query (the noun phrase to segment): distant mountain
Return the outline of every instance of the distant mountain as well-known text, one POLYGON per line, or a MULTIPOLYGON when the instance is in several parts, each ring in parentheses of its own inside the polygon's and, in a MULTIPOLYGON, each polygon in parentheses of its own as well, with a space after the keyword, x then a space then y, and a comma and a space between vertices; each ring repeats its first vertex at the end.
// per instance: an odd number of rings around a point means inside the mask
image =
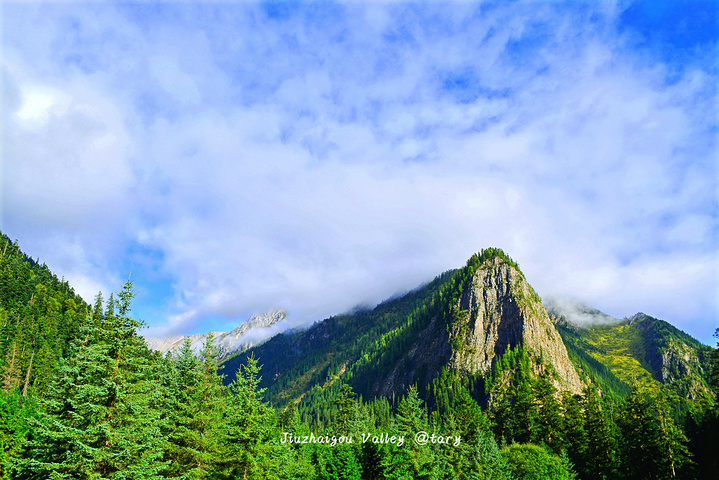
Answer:
MULTIPOLYGON (((210 332, 203 334, 197 334, 189 336, 193 350, 199 354, 210 334, 214 335, 213 343, 218 349, 221 360, 237 352, 241 352, 253 346, 260 344, 281 331, 286 325, 282 323, 286 318, 286 312, 279 309, 262 314, 255 314, 230 332, 210 332)), ((157 350, 163 353, 170 351, 175 352, 180 349, 184 342, 186 336, 176 335, 176 336, 152 338, 144 338, 150 349, 157 350)))

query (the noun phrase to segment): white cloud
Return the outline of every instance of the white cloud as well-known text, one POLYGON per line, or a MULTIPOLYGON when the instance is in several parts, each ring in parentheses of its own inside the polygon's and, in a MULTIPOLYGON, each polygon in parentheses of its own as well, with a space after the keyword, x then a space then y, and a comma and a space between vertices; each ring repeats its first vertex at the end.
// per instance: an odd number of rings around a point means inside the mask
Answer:
POLYGON ((144 16, 140 6, 78 8, 21 18, 7 36, 8 67, 20 92, 5 127, 5 225, 22 233, 21 244, 69 270, 76 261, 79 281, 94 287, 126 276, 123 252, 136 245, 161 253, 160 272, 171 279, 174 295, 165 319, 147 319, 179 332, 207 330, 197 323, 207 318, 245 319, 254 311, 287 308, 293 322, 312 321, 362 303, 372 304, 462 264, 472 253, 486 246, 500 246, 517 259, 541 294, 570 294, 620 317, 638 310, 676 322, 700 336, 716 318, 716 167, 715 118, 707 109, 716 103, 715 80, 700 59, 669 83, 667 66, 633 50, 628 39, 614 31, 616 7, 605 3, 589 13, 533 3, 514 9, 467 4, 412 10, 400 4, 350 4, 346 15, 324 12, 268 21, 258 5, 164 5, 165 17, 144 16), (81 253, 43 246, 40 232, 50 224, 55 241, 81 246, 81 253), (31 41, 20 35, 34 22, 52 25, 31 41), (64 38, 70 19, 76 23, 72 35, 64 38), (32 66, 19 58, 37 58, 32 66))

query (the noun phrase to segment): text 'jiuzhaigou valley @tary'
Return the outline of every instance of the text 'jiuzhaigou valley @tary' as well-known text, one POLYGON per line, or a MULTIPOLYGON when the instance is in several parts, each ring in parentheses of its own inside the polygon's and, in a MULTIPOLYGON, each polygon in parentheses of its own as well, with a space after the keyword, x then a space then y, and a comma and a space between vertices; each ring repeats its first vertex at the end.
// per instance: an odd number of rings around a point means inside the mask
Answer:
MULTIPOLYGON (((353 435, 315 435, 311 432, 310 435, 293 435, 287 432, 283 432, 283 436, 280 440, 281 443, 298 444, 324 444, 332 447, 342 444, 351 444, 355 442, 353 435)), ((430 434, 421 430, 412 437, 416 445, 439 444, 444 444, 451 445, 455 447, 459 446, 461 442, 461 436, 455 435, 438 435, 434 433, 430 434)), ((373 433, 362 433, 361 436, 362 443, 385 444, 391 444, 401 448, 405 442, 405 435, 391 435, 387 433, 371 434, 373 433)))

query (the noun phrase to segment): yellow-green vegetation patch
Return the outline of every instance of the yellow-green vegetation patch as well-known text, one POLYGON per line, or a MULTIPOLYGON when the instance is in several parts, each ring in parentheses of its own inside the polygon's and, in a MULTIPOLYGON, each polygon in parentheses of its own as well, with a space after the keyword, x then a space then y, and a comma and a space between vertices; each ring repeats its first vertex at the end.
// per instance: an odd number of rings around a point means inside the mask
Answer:
POLYGON ((627 323, 616 325, 596 326, 588 329, 585 339, 597 349, 588 352, 591 356, 608 366, 617 377, 630 385, 634 382, 647 389, 652 393, 659 393, 660 383, 652 377, 652 368, 644 362, 645 352, 642 339, 636 327, 627 323))

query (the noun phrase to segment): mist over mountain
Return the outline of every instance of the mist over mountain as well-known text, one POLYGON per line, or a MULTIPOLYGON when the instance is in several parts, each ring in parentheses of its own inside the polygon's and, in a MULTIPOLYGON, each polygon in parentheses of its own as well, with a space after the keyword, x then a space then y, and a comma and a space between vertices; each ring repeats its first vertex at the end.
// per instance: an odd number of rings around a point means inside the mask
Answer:
POLYGON ((569 322, 579 326, 586 326, 619 323, 621 320, 606 314, 578 300, 567 297, 561 297, 555 296, 543 299, 544 305, 551 316, 558 317, 563 317, 569 322))
POLYGON ((213 335, 213 343, 218 350, 220 360, 238 351, 243 351, 265 341, 274 335, 290 327, 286 321, 287 313, 281 310, 275 310, 262 314, 254 314, 247 320, 234 329, 228 332, 210 332, 202 334, 195 334, 188 337, 181 335, 165 337, 144 337, 149 348, 163 353, 170 352, 176 353, 182 346, 186 338, 190 339, 193 351, 199 355, 209 336, 213 335))

